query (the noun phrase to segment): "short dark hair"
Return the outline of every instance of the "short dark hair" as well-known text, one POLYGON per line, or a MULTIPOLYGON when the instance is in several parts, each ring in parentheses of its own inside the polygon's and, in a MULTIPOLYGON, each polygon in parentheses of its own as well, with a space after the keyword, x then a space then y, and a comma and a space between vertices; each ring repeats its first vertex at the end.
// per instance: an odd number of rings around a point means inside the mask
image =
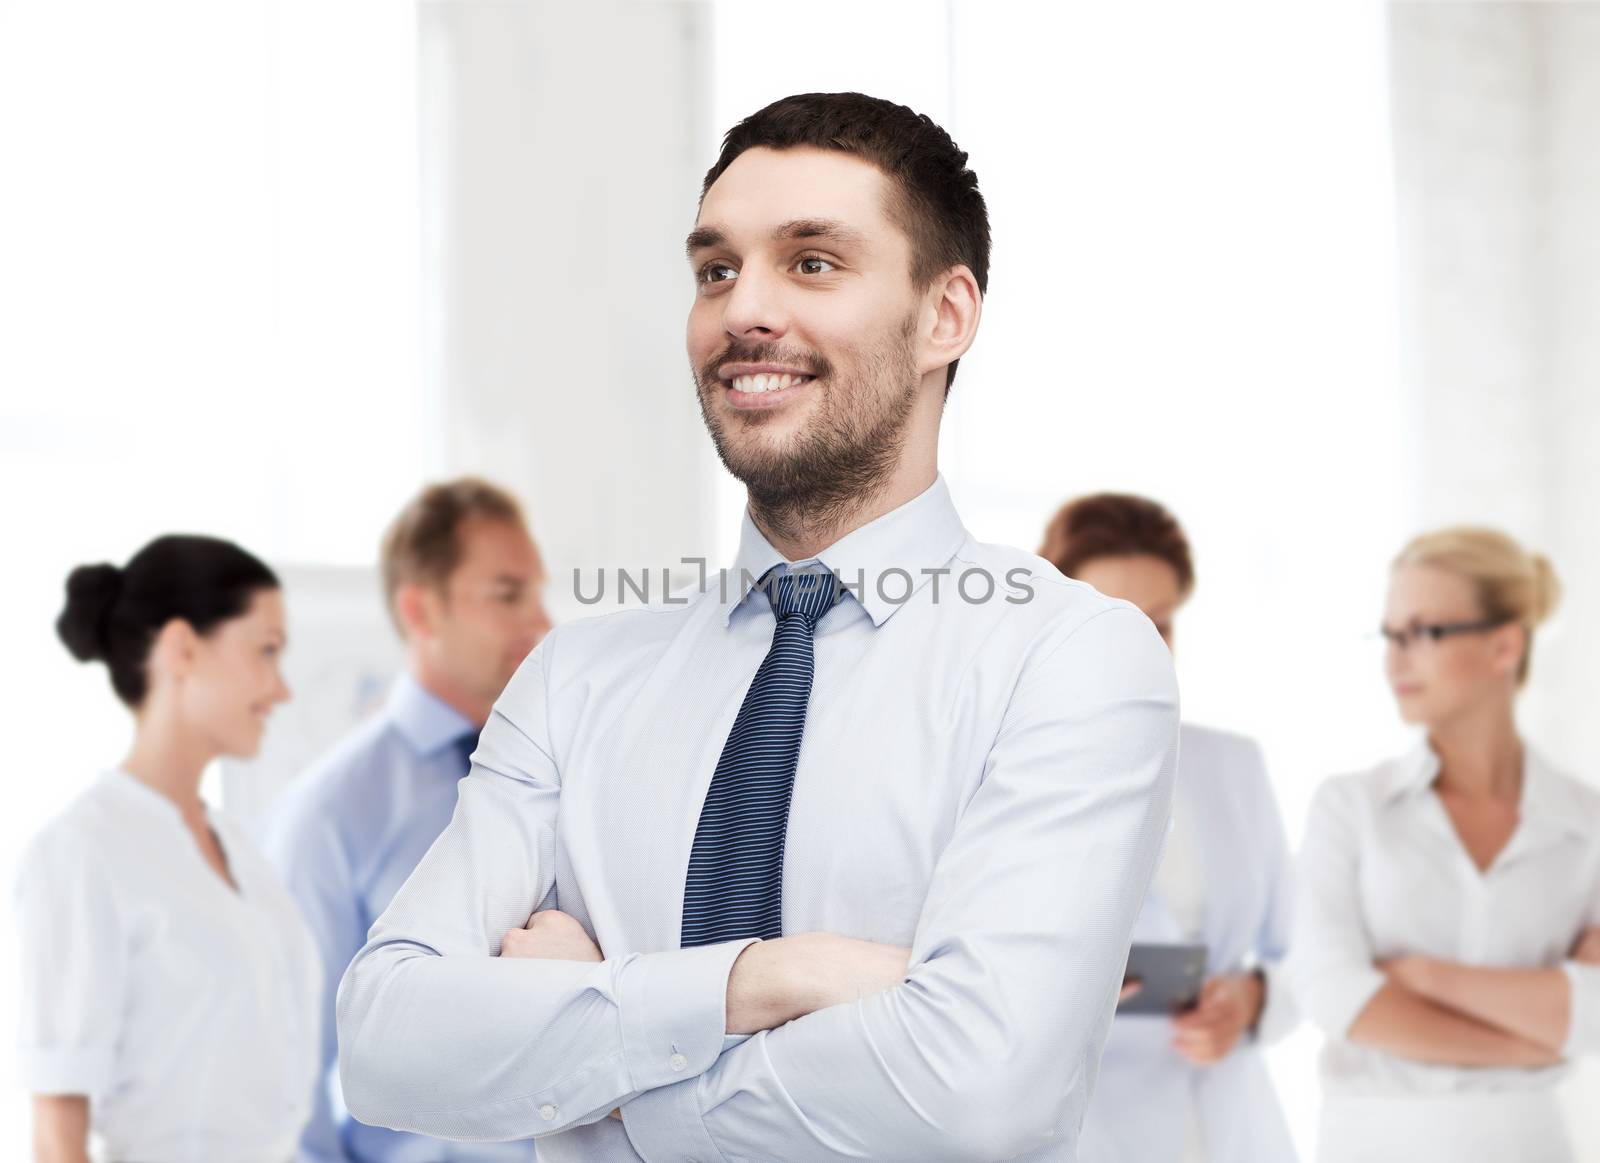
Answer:
MULTIPOLYGON (((911 241, 913 285, 922 290, 949 268, 964 264, 971 270, 980 292, 986 294, 991 241, 986 205, 967 157, 939 124, 905 106, 856 92, 799 94, 779 99, 739 122, 726 133, 718 159, 703 179, 701 198, 742 152, 754 148, 812 147, 851 153, 873 164, 889 178, 895 191, 887 210, 911 241)), ((952 361, 947 370, 947 394, 954 379, 958 361, 952 361)))
POLYGON ((279 589, 278 577, 261 560, 229 541, 200 535, 169 535, 155 538, 121 567, 108 563, 78 566, 66 580, 66 604, 56 623, 57 634, 77 660, 106 662, 115 694, 128 706, 137 709, 148 693, 147 659, 155 637, 170 620, 181 619, 203 636, 225 621, 245 614, 256 592, 279 589))
POLYGON ((404 632, 394 611, 394 598, 401 585, 417 583, 441 590, 463 558, 462 528, 471 519, 489 519, 523 527, 525 523, 520 505, 510 493, 496 485, 475 477, 465 477, 428 485, 407 503, 385 532, 381 549, 381 569, 386 603, 398 629, 404 632))
POLYGON ((1135 495, 1108 492, 1081 497, 1064 505, 1049 522, 1039 554, 1071 578, 1088 562, 1101 557, 1143 555, 1154 556, 1169 565, 1176 573, 1183 598, 1191 594, 1196 579, 1188 540, 1180 524, 1166 508, 1153 500, 1135 495))

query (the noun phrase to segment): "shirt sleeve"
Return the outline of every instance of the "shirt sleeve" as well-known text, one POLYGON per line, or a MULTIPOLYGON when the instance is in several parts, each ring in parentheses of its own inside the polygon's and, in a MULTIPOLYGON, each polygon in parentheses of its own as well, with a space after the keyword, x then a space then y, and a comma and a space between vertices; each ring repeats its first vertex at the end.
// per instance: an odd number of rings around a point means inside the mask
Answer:
POLYGON ((341 1163, 350 1158, 344 1147, 328 1090, 337 1058, 337 1040, 334 1019, 336 993, 344 971, 366 940, 359 892, 335 814, 291 788, 266 831, 264 847, 281 880, 303 916, 317 946, 321 972, 319 1067, 314 1084, 311 1114, 300 1140, 300 1163, 341 1163))
POLYGON ((1177 738, 1177 699, 1169 653, 1143 615, 1121 605, 1096 615, 1040 652, 1022 671, 976 791, 936 865, 903 985, 858 1001, 821 1010, 740 1043, 696 1079, 649 1091, 622 1108, 634 1148, 647 1160, 765 1159, 782 1143, 787 1157, 809 1159, 999 1159, 1043 1147, 1062 1125, 1079 1125, 1112 1014, 1132 934, 1170 811, 1177 738))
POLYGON ((1324 782, 1313 801, 1299 863, 1297 901, 1293 945, 1288 964, 1296 997, 1308 1017, 1330 1038, 1344 1039, 1352 1023, 1386 980, 1374 963, 1374 952, 1358 898, 1357 872, 1360 841, 1360 787, 1345 778, 1324 782))
POLYGON ((115 1057, 126 991, 127 947, 112 878, 89 842, 61 820, 36 840, 21 864, 14 894, 19 931, 21 1002, 19 1040, 21 1084, 35 1094, 97 1096, 108 1092, 115 1078, 115 1057))
POLYGON ((596 1121, 634 1094, 706 1070, 722 1050, 726 1020, 726 982, 733 962, 749 941, 611 958, 599 963, 497 957, 504 933, 525 923, 554 885, 556 823, 561 777, 551 750, 546 694, 558 630, 545 638, 508 685, 483 732, 451 822, 374 926, 338 990, 337 1020, 344 1099, 353 1116, 366 1123, 453 1139, 504 1140, 533 1137, 596 1121))
POLYGON ((1293 872, 1284 825, 1260 749, 1253 743, 1249 745, 1250 773, 1253 777, 1258 818, 1257 842, 1264 854, 1268 891, 1255 948, 1255 968, 1261 972, 1264 986, 1264 1004, 1255 1026, 1255 1038, 1265 1045, 1281 1040, 1299 1024, 1299 1014, 1283 963, 1289 946, 1293 898, 1293 872))
MULTIPOLYGON (((1562 1048, 1562 1057, 1568 1059, 1600 1053, 1600 966, 1567 959, 1560 964, 1570 986, 1570 1014, 1567 1036, 1562 1048)), ((1590 901, 1584 923, 1585 927, 1600 926, 1600 884, 1597 884, 1590 901)))

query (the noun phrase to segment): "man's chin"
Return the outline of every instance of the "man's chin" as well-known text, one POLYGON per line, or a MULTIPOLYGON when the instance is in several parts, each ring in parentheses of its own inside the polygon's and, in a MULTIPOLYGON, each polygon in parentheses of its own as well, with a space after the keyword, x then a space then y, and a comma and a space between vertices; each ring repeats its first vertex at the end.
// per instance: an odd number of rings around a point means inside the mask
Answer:
POLYGON ((774 447, 768 442, 730 442, 725 439, 718 444, 722 462, 732 476, 757 493, 765 495, 781 494, 803 477, 803 468, 790 447, 774 447))

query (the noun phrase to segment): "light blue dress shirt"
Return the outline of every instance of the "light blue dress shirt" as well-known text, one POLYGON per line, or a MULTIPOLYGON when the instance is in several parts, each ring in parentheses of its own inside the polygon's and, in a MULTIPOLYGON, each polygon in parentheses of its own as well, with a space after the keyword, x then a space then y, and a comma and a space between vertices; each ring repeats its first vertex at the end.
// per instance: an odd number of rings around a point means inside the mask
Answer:
POLYGON ((451 818, 463 769, 458 739, 473 730, 472 723, 404 673, 395 682, 382 712, 353 732, 282 794, 267 825, 266 849, 313 931, 324 965, 322 1067, 311 1119, 301 1140, 302 1163, 526 1163, 536 1157, 532 1145, 463 1145, 366 1125, 347 1118, 337 1090, 334 1000, 340 977, 367 939, 367 932, 451 818))
POLYGON ((746 941, 678 948, 686 871, 702 801, 741 699, 774 635, 766 595, 747 584, 782 559, 746 515, 736 568, 685 601, 616 611, 558 627, 514 676, 485 729, 450 825, 379 921, 341 984, 338 1012, 345 1098, 362 1119, 454 1138, 539 1137, 543 1160, 1071 1159, 1139 911, 1169 814, 1177 731, 1177 694, 1168 651, 1142 613, 1063 577, 1035 555, 972 540, 939 479, 913 500, 846 536, 814 558, 855 586, 817 630, 815 675, 785 840, 784 932, 824 930, 912 949, 904 984, 746 1038, 724 1036, 726 979, 746 941), (602 963, 496 958, 504 934, 546 903, 576 916, 606 954, 602 963))
MULTIPOLYGON (((1249 738, 1185 723, 1180 730, 1180 757, 1174 810, 1192 850, 1203 904, 1198 939, 1208 946, 1208 976, 1260 969, 1266 980, 1265 1003, 1254 1033, 1244 1036, 1229 1055, 1212 1065, 1194 1066, 1172 1047, 1172 1025, 1166 1017, 1124 1014, 1115 1019, 1101 1062, 1099 1082, 1084 1127, 1080 1163, 1143 1163, 1185 1160, 1185 1116, 1192 1110, 1199 1124, 1201 1156, 1208 1163, 1291 1163, 1297 1155, 1259 1048, 1291 1032, 1299 1018, 1283 965, 1289 939, 1292 896, 1291 865, 1284 828, 1259 747, 1249 738)), ((1172 943, 1190 940, 1159 890, 1164 870, 1147 899, 1134 934, 1135 942, 1172 943)))

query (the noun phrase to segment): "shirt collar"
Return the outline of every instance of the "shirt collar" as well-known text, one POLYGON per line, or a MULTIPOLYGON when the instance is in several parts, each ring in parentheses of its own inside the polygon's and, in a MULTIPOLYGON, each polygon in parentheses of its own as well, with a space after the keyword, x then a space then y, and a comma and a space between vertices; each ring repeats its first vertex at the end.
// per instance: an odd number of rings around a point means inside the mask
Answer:
POLYGON ((1391 760, 1383 783, 1382 800, 1387 804, 1422 793, 1429 789, 1439 773, 1440 766, 1438 757, 1424 739, 1401 757, 1391 760))
POLYGON ((404 739, 419 755, 428 756, 442 750, 466 734, 476 732, 474 725, 457 711, 424 687, 410 673, 402 672, 392 686, 386 705, 386 714, 404 739))
POLYGON ((1525 768, 1521 813, 1524 819, 1531 819, 1553 831, 1568 833, 1585 839, 1589 835, 1586 823, 1590 818, 1590 813, 1575 787, 1550 764, 1541 753, 1530 747, 1525 747, 1525 768))
POLYGON ((747 508, 744 515, 738 552, 720 598, 725 626, 761 577, 776 565, 804 566, 816 562, 837 575, 846 589, 865 609, 876 626, 880 626, 931 578, 926 572, 947 565, 967 536, 941 473, 931 485, 915 498, 851 532, 815 556, 799 562, 788 562, 760 531, 747 508))
MULTIPOLYGON (((1525 744, 1523 784, 1519 812, 1522 821, 1542 830, 1587 835, 1584 822, 1587 818, 1582 802, 1563 778, 1539 751, 1525 744)), ((1440 760, 1424 738, 1413 750, 1393 762, 1384 784, 1384 803, 1393 803, 1428 791, 1439 774, 1440 760)))

